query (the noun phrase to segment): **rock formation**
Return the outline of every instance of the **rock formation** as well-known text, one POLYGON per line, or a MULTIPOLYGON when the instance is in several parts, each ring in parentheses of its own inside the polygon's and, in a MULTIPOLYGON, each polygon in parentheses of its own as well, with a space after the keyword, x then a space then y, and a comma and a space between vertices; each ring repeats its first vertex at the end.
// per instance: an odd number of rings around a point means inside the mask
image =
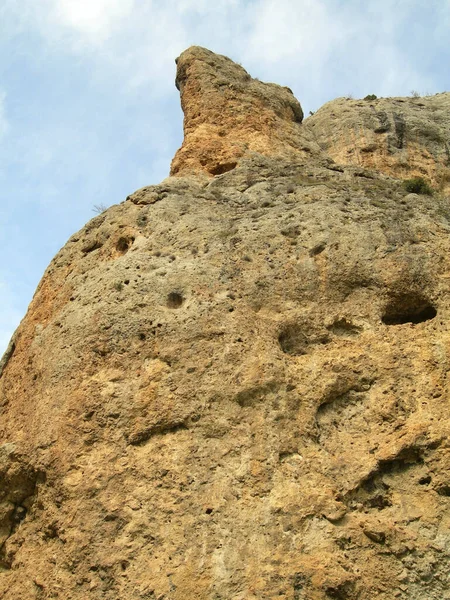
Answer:
POLYGON ((184 119, 184 142, 172 161, 171 175, 184 175, 205 173, 209 175, 218 175, 235 168, 241 158, 252 153, 289 158, 298 158, 321 150, 316 143, 312 142, 306 131, 300 127, 303 119, 303 110, 290 89, 273 84, 264 83, 252 78, 243 68, 226 57, 217 55, 203 48, 191 47, 177 59, 176 87, 180 90, 184 119))
MULTIPOLYGON (((177 78, 185 113, 185 140, 172 165, 173 177, 138 191, 94 219, 70 239, 49 266, 1 364, 0 387, 0 597, 7 599, 246 600, 285 598, 291 600, 359 599, 441 600, 449 597, 450 547, 449 355, 450 337, 450 204, 444 193, 426 196, 407 193, 379 144, 360 165, 361 149, 350 157, 343 124, 326 123, 327 106, 301 125, 301 108, 287 89, 251 80, 241 67, 202 48, 191 48, 179 57, 177 78)), ((427 99, 421 110, 427 123, 434 106, 448 102, 448 94, 427 99)), ((352 123, 364 122, 366 104, 350 103, 352 123)), ((424 169, 443 158, 423 145, 424 169)), ((380 104, 388 115, 399 114, 396 99, 380 104)), ((419 151, 411 153, 411 172, 419 171, 419 151)), ((441 131, 447 131, 450 115, 442 113, 441 131)), ((367 143, 355 135, 357 149, 367 143)))
POLYGON ((341 98, 327 103, 307 121, 307 128, 323 151, 340 164, 347 165, 358 165, 379 171, 392 176, 404 179, 419 176, 427 178, 437 189, 450 194, 450 93, 442 93, 429 97, 395 98, 379 99, 368 96, 365 100, 356 100, 341 98))

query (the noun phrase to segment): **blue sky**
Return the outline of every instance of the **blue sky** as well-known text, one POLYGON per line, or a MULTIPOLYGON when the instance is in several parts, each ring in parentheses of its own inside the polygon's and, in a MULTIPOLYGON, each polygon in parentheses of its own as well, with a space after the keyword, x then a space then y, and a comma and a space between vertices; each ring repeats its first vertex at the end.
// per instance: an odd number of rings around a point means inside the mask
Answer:
POLYGON ((2 251, 0 262, 0 355, 23 315, 46 266, 69 236, 95 215, 94 206, 116 204, 137 188, 161 181, 168 173, 170 161, 182 139, 182 116, 174 83, 176 55, 191 44, 202 45, 239 61, 254 77, 290 86, 301 103, 306 115, 337 96, 362 97, 370 93, 385 96, 409 95, 413 89, 423 94, 450 90, 450 0, 214 0, 13 0, 0 0, 0 239, 2 251))

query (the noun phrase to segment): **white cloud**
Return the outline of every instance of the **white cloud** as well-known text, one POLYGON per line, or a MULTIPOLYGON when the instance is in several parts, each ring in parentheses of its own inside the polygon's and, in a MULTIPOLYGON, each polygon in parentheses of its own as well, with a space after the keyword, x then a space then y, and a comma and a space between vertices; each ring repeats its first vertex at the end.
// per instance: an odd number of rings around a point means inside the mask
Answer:
POLYGON ((134 4, 134 0, 53 0, 53 5, 50 17, 56 20, 61 25, 98 40, 108 37, 117 26, 132 12, 134 4))

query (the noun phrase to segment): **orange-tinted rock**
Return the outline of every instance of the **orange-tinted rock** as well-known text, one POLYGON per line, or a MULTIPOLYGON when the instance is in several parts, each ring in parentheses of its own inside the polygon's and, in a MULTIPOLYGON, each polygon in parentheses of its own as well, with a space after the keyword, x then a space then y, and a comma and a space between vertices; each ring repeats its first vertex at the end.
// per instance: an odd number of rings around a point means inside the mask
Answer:
POLYGON ((319 149, 302 131, 303 110, 290 89, 251 78, 244 68, 224 56, 217 55, 206 49, 194 46, 183 52, 177 60, 176 84, 181 94, 181 102, 184 113, 184 142, 172 161, 171 175, 202 173, 216 175, 230 170, 236 166, 242 157, 257 153, 267 156, 301 157, 319 149))
MULTIPOLYGON (((450 548, 449 354, 450 350, 450 206, 448 197, 407 194, 400 181, 374 171, 334 164, 324 155, 305 155, 284 138, 301 125, 287 115, 291 96, 270 85, 275 97, 263 103, 275 130, 249 128, 249 145, 257 140, 262 151, 233 155, 236 167, 215 177, 202 165, 187 131, 185 173, 142 189, 86 224, 52 260, 0 366, 0 598, 7 600, 211 600, 331 600, 442 600, 448 596, 450 548)), ((245 76, 241 67, 201 49, 188 50, 186 69, 206 68, 190 59, 199 53, 220 69, 245 76)), ((236 122, 235 104, 223 104, 223 121, 236 122)), ((184 79, 181 59, 178 82, 186 100, 192 78, 184 79)), ((202 127, 191 114, 192 139, 201 139, 202 127)), ((235 133, 244 141, 244 128, 235 133)))

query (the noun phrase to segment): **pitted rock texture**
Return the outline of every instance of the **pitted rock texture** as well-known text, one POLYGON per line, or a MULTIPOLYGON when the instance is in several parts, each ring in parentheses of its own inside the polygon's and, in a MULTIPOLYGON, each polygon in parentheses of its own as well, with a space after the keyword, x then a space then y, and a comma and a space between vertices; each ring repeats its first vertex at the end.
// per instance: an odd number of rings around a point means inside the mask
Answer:
POLYGON ((434 188, 450 194, 450 92, 424 97, 398 98, 383 98, 371 100, 356 100, 345 98, 340 98, 327 103, 305 122, 304 126, 313 136, 324 152, 340 164, 357 165, 379 171, 392 176, 404 179, 420 176, 430 181, 434 188))
POLYGON ((194 46, 183 52, 177 60, 176 86, 180 90, 182 107, 184 114, 184 142, 172 161, 171 174, 176 175, 204 173, 209 176, 223 173, 234 168, 241 158, 256 153, 269 156, 302 157, 310 153, 317 153, 319 148, 302 129, 303 112, 299 103, 288 88, 254 79, 243 68, 226 57, 215 54, 206 49, 194 46))
POLYGON ((338 166, 325 157, 292 158, 243 156, 235 168, 214 178, 178 176, 139 190, 91 221, 67 243, 50 264, 2 364, 0 380, 0 545, 0 596, 6 600, 59 599, 257 600, 262 599, 436 600, 449 599, 450 515, 449 387, 450 311, 450 199, 406 194, 400 180, 351 166, 338 166))

